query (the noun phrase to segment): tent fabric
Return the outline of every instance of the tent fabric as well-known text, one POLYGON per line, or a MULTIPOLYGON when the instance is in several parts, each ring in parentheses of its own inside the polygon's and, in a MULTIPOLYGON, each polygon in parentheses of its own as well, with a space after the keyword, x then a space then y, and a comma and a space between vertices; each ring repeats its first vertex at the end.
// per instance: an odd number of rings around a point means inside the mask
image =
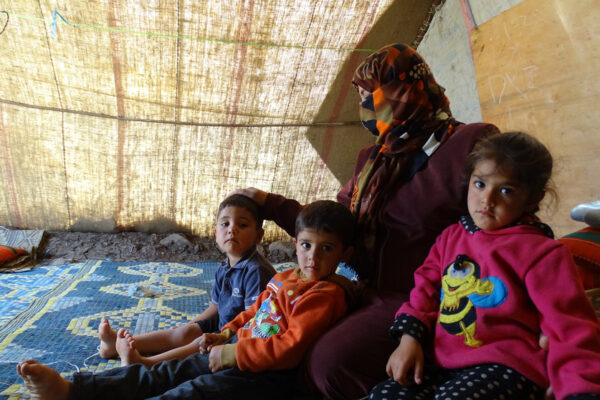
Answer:
MULTIPOLYGON (((233 189, 252 186, 290 196, 302 202, 333 197, 351 173, 357 149, 373 140, 357 121, 358 97, 349 83, 354 68, 370 52, 390 42, 413 42, 435 1, 393 0, 364 1, 318 0, 162 1, 0 0, 0 55, 3 61, 0 78, 0 180, 5 190, 0 191, 0 224, 25 229, 64 229, 102 231, 129 228, 148 231, 186 230, 199 235, 213 235, 216 206, 233 189)), ((284 233, 269 224, 266 239, 281 237, 284 233)))

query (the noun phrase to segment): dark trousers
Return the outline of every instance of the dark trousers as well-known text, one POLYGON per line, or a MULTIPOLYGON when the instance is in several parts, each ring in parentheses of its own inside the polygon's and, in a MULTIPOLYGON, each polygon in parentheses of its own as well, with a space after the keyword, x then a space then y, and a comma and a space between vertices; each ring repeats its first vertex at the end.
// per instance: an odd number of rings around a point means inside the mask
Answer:
POLYGON ((404 387, 390 378, 374 387, 369 397, 370 400, 404 400, 427 399, 435 400, 442 399, 474 399, 486 400, 509 399, 521 399, 544 400, 544 390, 528 379, 513 369, 499 364, 485 364, 461 369, 446 370, 432 366, 426 367, 423 379, 423 384, 404 387))
POLYGON ((72 399, 181 399, 255 399, 259 400, 291 398, 296 370, 271 371, 256 373, 240 371, 236 368, 226 369, 213 374, 208 367, 208 354, 196 353, 182 360, 172 360, 159 363, 149 369, 141 364, 135 364, 109 370, 96 374, 85 372, 73 374, 72 399))

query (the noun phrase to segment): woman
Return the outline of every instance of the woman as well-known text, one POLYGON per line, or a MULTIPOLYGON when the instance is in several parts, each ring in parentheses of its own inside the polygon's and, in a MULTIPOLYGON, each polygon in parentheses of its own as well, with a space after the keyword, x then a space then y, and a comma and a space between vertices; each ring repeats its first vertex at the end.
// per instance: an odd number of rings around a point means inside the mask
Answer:
MULTIPOLYGON (((308 355, 305 364, 305 377, 329 399, 353 399, 365 396, 371 387, 386 377, 385 367, 388 355, 395 349, 395 343, 386 333, 395 313, 413 286, 413 272, 422 263, 435 239, 443 229, 467 212, 462 175, 465 159, 478 139, 499 130, 491 124, 463 124, 453 119, 442 87, 437 84, 427 64, 415 50, 405 45, 395 44, 384 47, 366 58, 356 70, 353 81, 361 97, 360 116, 364 126, 377 137, 376 143, 359 151, 353 178, 338 193, 338 201, 351 209, 357 219, 358 233, 353 267, 367 288, 360 308, 339 323, 320 339, 308 355)), ((293 236, 294 220, 303 206, 296 201, 251 188, 236 191, 249 196, 263 206, 265 219, 272 220, 293 236)))

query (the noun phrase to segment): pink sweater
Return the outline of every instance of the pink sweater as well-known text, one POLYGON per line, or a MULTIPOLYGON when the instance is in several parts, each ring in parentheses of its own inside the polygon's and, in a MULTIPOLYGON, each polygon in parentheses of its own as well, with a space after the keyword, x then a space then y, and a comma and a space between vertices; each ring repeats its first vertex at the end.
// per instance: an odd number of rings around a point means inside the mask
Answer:
POLYGON ((497 363, 513 368, 542 387, 552 384, 557 400, 576 393, 600 393, 600 327, 593 308, 576 277, 573 261, 565 246, 547 237, 537 227, 521 225, 494 231, 468 232, 460 223, 449 227, 440 235, 424 263, 415 273, 416 286, 411 292, 409 301, 401 306, 396 315, 409 314, 420 320, 434 335, 434 347, 431 356, 439 366, 446 368, 458 368, 485 363, 497 363), (541 330, 549 337, 549 349, 547 353, 539 347, 538 341, 541 330), (453 268, 454 261, 467 267, 461 270, 453 268))

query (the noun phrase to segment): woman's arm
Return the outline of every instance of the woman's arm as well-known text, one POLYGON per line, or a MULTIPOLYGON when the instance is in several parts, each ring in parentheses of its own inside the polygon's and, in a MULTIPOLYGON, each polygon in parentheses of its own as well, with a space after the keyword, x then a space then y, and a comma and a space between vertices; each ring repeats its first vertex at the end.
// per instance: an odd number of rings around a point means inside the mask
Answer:
POLYGON ((292 199, 288 199, 280 195, 266 192, 256 188, 250 187, 248 188, 238 189, 231 193, 244 195, 254 200, 261 208, 264 220, 271 220, 293 237, 295 236, 295 221, 297 216, 304 207, 297 201, 292 199))

